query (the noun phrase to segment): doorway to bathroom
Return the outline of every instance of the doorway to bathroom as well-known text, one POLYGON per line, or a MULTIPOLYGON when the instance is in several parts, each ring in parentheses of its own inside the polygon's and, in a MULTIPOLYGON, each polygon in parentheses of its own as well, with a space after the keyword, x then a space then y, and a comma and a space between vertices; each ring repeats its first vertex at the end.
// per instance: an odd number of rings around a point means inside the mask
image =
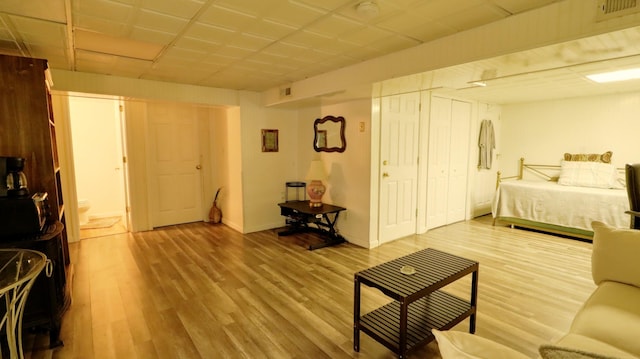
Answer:
POLYGON ((118 98, 96 96, 81 94, 69 94, 69 112, 78 205, 78 214, 80 226, 80 239, 90 238, 128 232, 127 212, 126 170, 124 162, 125 154, 123 128, 124 115, 118 98))

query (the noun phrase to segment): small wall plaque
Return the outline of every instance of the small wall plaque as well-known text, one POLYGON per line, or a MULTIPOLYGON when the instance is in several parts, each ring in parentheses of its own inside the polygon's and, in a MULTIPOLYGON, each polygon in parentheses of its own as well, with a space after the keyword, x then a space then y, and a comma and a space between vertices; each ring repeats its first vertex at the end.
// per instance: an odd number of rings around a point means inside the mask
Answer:
POLYGON ((278 152, 278 129, 262 129, 262 152, 278 152))

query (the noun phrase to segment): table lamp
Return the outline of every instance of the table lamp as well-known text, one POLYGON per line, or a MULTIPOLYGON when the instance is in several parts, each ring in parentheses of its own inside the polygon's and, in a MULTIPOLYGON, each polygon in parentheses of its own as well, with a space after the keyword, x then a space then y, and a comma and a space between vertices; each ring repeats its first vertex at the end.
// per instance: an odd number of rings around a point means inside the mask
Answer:
POLYGON ((307 179, 311 181, 307 186, 307 192, 310 198, 310 202, 309 203, 310 207, 321 207, 322 205, 321 199, 325 192, 326 188, 322 182, 323 179, 326 179, 327 175, 323 164, 321 160, 312 161, 306 176, 306 180, 307 179))

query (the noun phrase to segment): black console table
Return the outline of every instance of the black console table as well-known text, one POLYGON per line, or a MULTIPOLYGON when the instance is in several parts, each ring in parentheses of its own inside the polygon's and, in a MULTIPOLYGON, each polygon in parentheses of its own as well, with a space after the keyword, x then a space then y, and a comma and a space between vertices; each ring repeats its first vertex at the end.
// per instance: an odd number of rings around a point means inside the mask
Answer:
POLYGON ((476 322, 478 279, 479 264, 478 262, 433 249, 428 248, 356 273, 354 277, 354 349, 357 353, 360 349, 360 332, 362 331, 397 354, 400 359, 405 358, 408 351, 420 345, 435 339, 431 329, 447 330, 469 317, 469 332, 474 334, 476 322), (394 301, 364 315, 360 314, 361 284, 378 289, 394 301), (469 300, 462 299, 439 289, 469 274, 472 276, 469 300))
POLYGON ((281 210, 281 215, 286 216, 287 218, 288 229, 277 234, 284 236, 306 231, 314 231, 320 233, 323 238, 323 242, 319 244, 312 244, 307 248, 311 250, 339 244, 345 242, 345 239, 337 232, 336 225, 340 212, 346 210, 346 208, 325 203, 320 207, 310 207, 308 201, 294 201, 279 203, 281 210), (313 223, 316 227, 308 226, 313 223))

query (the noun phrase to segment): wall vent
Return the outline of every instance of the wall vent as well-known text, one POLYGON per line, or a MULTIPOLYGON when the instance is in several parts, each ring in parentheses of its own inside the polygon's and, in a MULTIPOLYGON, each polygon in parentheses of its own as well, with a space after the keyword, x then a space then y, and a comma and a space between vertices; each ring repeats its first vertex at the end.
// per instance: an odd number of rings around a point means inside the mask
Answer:
POLYGON ((596 21, 601 21, 606 20, 617 17, 635 13, 640 12, 640 0, 598 0, 597 5, 598 7, 596 11, 596 21))
POLYGON ((281 88, 280 91, 280 97, 290 97, 292 95, 291 88, 292 87, 288 87, 284 88, 281 88))

